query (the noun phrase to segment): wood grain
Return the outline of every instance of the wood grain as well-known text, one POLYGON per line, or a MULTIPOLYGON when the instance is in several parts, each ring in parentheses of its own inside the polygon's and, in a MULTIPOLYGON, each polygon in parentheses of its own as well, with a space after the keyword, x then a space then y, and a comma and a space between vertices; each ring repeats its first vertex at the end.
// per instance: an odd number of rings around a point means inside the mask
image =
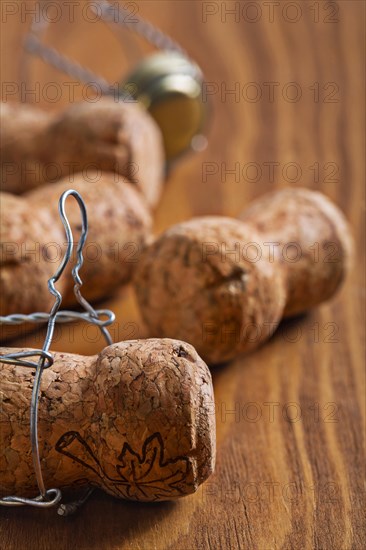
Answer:
MULTIPOLYGON (((203 68, 208 82, 220 90, 239 88, 241 96, 212 94, 212 115, 209 146, 203 154, 187 157, 172 171, 156 216, 156 231, 194 215, 211 214, 237 215, 250 200, 272 189, 292 185, 323 191, 342 208, 352 224, 357 250, 354 270, 338 296, 309 315, 283 324, 274 337, 260 350, 217 369, 213 373, 217 407, 218 454, 216 472, 197 493, 176 503, 145 505, 119 501, 100 493, 90 499, 77 516, 64 520, 51 511, 1 509, 1 544, 6 549, 182 549, 285 549, 310 548, 340 550, 364 548, 366 544, 364 505, 364 425, 365 411, 363 282, 364 248, 364 120, 365 2, 356 0, 329 2, 289 2, 280 0, 271 19, 266 2, 257 2, 258 22, 253 2, 226 3, 226 7, 239 6, 239 16, 225 15, 225 2, 138 1, 138 12, 178 39, 203 68), (208 162, 218 173, 203 178, 208 162), (239 177, 224 171, 234 169, 239 162, 239 177), (208 6, 219 13, 202 17, 208 6), (265 163, 274 163, 274 178, 265 163), (251 101, 256 90, 263 95, 256 101, 251 101), (292 102, 295 92, 302 97, 292 102), (271 85, 275 96, 268 96, 271 85)), ((137 54, 133 49, 120 48, 118 40, 100 24, 89 24, 79 18, 79 25, 62 20, 48 37, 50 42, 112 80, 119 78, 137 54)), ((17 14, 2 23, 2 81, 20 83, 21 40, 28 24, 17 14)), ((104 305, 116 310, 115 340, 144 336, 131 290, 122 289, 116 297, 104 305)), ((102 342, 92 330, 78 325, 57 332, 55 350, 91 354, 100 350, 102 342)), ((36 60, 31 62, 27 76, 29 84, 68 81, 64 77, 36 60)), ((65 94, 56 104, 41 98, 40 106, 52 110, 68 102, 65 94)), ((40 345, 41 337, 33 334, 21 343, 33 347, 40 345)))

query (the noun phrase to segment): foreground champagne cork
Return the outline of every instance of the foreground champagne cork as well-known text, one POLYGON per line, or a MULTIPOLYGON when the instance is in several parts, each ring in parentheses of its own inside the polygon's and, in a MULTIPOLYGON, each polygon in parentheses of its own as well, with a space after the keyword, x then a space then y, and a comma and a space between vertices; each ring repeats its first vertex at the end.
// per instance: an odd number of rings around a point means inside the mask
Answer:
MULTIPOLYGON (((213 471, 215 460, 215 425, 213 391, 209 370, 192 346, 180 341, 151 339, 121 342, 107 347, 97 356, 85 357, 71 354, 55 353, 55 363, 43 373, 39 406, 39 443, 43 476, 47 488, 61 488, 86 485, 96 486, 116 497, 142 501, 157 501, 177 498, 195 492, 213 471)), ((32 462, 29 434, 29 409, 33 377, 31 369, 0 363, 1 377, 0 387, 2 400, 0 440, 0 495, 35 496, 38 492, 32 462)), ((20 350, 2 348, 1 353, 20 350)))
POLYGON ((339 287, 347 272, 352 249, 352 242, 348 225, 341 212, 323 195, 304 190, 279 191, 255 202, 243 216, 245 222, 223 217, 209 217, 197 218, 171 227, 143 251, 135 273, 134 284, 139 306, 151 337, 177 337, 192 344, 206 361, 212 364, 233 359, 239 354, 255 348, 271 336, 284 315, 298 314, 330 298, 339 287))
POLYGON ((1 190, 19 194, 38 186, 66 177, 72 182, 72 177, 78 172, 87 173, 92 170, 115 172, 121 182, 129 180, 141 191, 150 206, 156 206, 161 194, 164 176, 165 163, 161 132, 151 116, 140 105, 130 102, 116 101, 110 97, 104 97, 96 102, 81 102, 73 104, 61 113, 47 114, 33 107, 10 103, 1 103, 1 190))

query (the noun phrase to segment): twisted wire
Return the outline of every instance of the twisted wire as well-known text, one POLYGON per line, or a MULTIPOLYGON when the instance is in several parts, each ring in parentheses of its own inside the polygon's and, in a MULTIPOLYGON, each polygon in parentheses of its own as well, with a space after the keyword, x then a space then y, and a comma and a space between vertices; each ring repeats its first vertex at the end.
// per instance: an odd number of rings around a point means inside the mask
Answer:
MULTIPOLYGON (((58 311, 56 315, 56 323, 67 323, 75 321, 85 321, 98 326, 106 327, 112 324, 115 320, 115 316, 113 312, 109 310, 102 309, 100 310, 95 310, 96 317, 91 317, 90 312, 82 312, 67 310, 58 311), (106 316, 105 320, 101 319, 102 316, 106 316)), ((50 314, 45 312, 36 312, 29 314, 13 314, 6 316, 0 316, 0 324, 5 324, 14 326, 26 323, 41 323, 48 322, 50 314)))
POLYGON ((111 92, 110 84, 102 77, 96 74, 75 61, 60 53, 54 48, 50 46, 46 46, 36 35, 30 33, 25 37, 24 44, 25 49, 30 53, 38 57, 48 64, 71 77, 85 83, 92 83, 99 87, 102 93, 107 94, 111 92))
MULTIPOLYGON (((65 231, 67 239, 67 249, 56 272, 48 281, 48 290, 56 298, 49 314, 43 313, 37 313, 29 315, 14 314, 0 319, 0 323, 19 324, 23 321, 47 322, 47 331, 42 349, 37 350, 9 353, 0 357, 0 361, 7 364, 13 364, 24 367, 35 368, 35 373, 31 399, 30 414, 30 432, 33 464, 40 494, 34 498, 29 498, 14 496, 7 496, 0 499, 0 505, 13 506, 29 505, 46 508, 53 506, 59 502, 62 496, 60 489, 52 488, 46 490, 42 474, 38 441, 38 409, 40 385, 43 371, 53 364, 53 355, 49 351, 56 321, 64 322, 81 318, 98 325, 108 345, 113 342, 107 328, 114 320, 114 314, 107 310, 96 311, 83 297, 80 290, 83 285, 79 272, 83 264, 83 248, 87 237, 88 227, 86 207, 80 195, 77 191, 70 189, 62 194, 59 201, 59 212, 65 231), (60 311, 62 297, 55 285, 63 273, 72 256, 74 241, 70 224, 65 212, 65 203, 68 196, 73 196, 78 203, 81 212, 82 224, 81 236, 77 246, 76 257, 76 263, 72 270, 72 275, 74 282, 74 293, 78 302, 84 309, 86 313, 81 313, 66 311, 60 311), (29 360, 33 357, 39 357, 38 362, 29 360), (100 314, 108 317, 104 321, 100 319, 100 314)), ((75 503, 74 508, 78 508, 78 503, 75 503)))
MULTIPOLYGON (((73 78, 85 83, 92 83, 98 86, 103 94, 109 94, 113 92, 113 87, 103 77, 84 67, 80 64, 64 55, 54 48, 43 43, 37 34, 45 31, 48 26, 48 23, 42 13, 41 6, 41 2, 38 2, 38 12, 33 21, 31 28, 31 32, 26 35, 24 42, 24 46, 27 51, 41 59, 58 70, 73 78)), ((116 25, 134 32, 145 39, 159 50, 175 51, 188 58, 187 53, 169 36, 152 24, 136 14, 133 15, 133 20, 129 20, 130 13, 128 9, 121 6, 112 5, 106 0, 97 0, 91 4, 91 9, 107 23, 116 25)), ((124 90, 122 95, 126 95, 130 98, 128 92, 124 90)), ((42 1, 45 5, 48 0, 42 1)))
POLYGON ((188 57, 184 49, 167 34, 163 32, 157 27, 137 14, 133 14, 133 19, 129 20, 129 16, 132 15, 127 8, 120 6, 112 5, 106 0, 99 0, 91 5, 92 10, 97 13, 96 5, 98 5, 100 9, 102 18, 107 22, 115 23, 120 26, 134 32, 148 41, 152 45, 158 49, 178 52, 183 56, 188 57))

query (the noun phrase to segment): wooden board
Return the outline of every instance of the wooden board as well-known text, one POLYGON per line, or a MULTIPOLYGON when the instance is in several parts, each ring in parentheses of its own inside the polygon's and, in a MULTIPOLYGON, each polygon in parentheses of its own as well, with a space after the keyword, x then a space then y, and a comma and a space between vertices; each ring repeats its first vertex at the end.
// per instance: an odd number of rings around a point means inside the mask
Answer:
MULTIPOLYGON (((364 251, 364 184, 365 1, 357 0, 331 2, 248 2, 138 1, 137 11, 177 39, 204 69, 211 94, 212 112, 209 145, 205 153, 186 157, 172 173, 156 215, 156 231, 193 215, 214 214, 237 215, 251 199, 273 189, 290 185, 322 190, 344 210, 353 226, 357 254, 353 272, 336 298, 303 318, 285 324, 263 348, 214 371, 217 412, 218 451, 216 472, 197 494, 175 503, 147 505, 118 501, 100 493, 93 495, 77 516, 64 520, 54 513, 27 509, 1 509, 0 541, 4 549, 185 549, 281 549, 308 548, 343 550, 365 548, 364 455, 363 441, 365 412, 363 283, 364 251)), ((39 104, 46 109, 58 109, 68 102, 68 79, 38 61, 31 60, 26 73, 21 58, 21 42, 29 23, 32 1, 15 3, 2 0, 2 95, 12 90, 18 100, 21 78, 27 78, 25 92, 37 86, 39 104), (63 92, 54 103, 47 94, 49 81, 63 92), (6 13, 4 6, 18 4, 17 14, 6 13)), ((64 15, 48 35, 49 42, 115 82, 147 48, 138 43, 135 49, 126 35, 122 43, 100 23, 92 23, 81 12, 86 2, 78 2, 74 24, 64 15)), ((117 312, 116 340, 144 336, 131 290, 123 290, 105 304, 117 312)), ((103 344, 92 329, 74 325, 57 334, 54 349, 94 354, 103 344)), ((41 338, 35 334, 25 340, 27 346, 40 346, 41 338)), ((75 86, 75 98, 82 98, 83 86, 75 86)))

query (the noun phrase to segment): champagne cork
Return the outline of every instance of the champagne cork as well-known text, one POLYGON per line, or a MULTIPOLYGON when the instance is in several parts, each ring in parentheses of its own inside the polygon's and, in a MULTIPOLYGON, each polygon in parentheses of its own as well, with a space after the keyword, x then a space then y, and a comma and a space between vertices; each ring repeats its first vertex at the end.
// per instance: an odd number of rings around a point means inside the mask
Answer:
POLYGON ((149 337, 175 337, 191 343, 208 364, 222 363, 258 347, 272 335, 282 318, 300 314, 331 298, 340 287, 350 269, 353 245, 350 228, 342 212, 323 194, 303 189, 286 189, 266 195, 258 199, 243 212, 240 220, 214 216, 196 218, 174 225, 148 245, 141 255, 134 277, 134 287, 142 316, 146 324, 149 337))
POLYGON ((354 252, 353 240, 349 224, 340 209, 324 194, 303 188, 286 188, 260 197, 241 213, 240 219, 254 228, 260 235, 268 251, 272 248, 278 267, 283 271, 286 282, 286 303, 283 315, 288 317, 300 314, 332 297, 340 287, 350 269, 354 252))
POLYGON ((67 178, 71 184, 75 175, 80 172, 84 175, 93 170, 114 172, 119 182, 130 181, 143 194, 147 203, 153 208, 157 205, 162 191, 165 169, 165 160, 161 132, 152 117, 139 105, 133 102, 116 101, 113 97, 104 97, 93 103, 87 102, 78 102, 69 106, 60 113, 47 113, 33 106, 11 103, 1 103, 1 190, 17 194, 23 193, 44 184, 53 183, 63 178, 67 178))
MULTIPOLYGON (((66 235, 58 213, 58 202, 62 193, 71 187, 67 178, 54 184, 50 184, 18 197, 9 193, 0 193, 0 233, 1 237, 0 256, 0 315, 4 316, 16 313, 29 314, 37 311, 48 312, 54 303, 54 297, 50 294, 47 283, 56 271, 66 247, 66 235)), ((142 247, 150 234, 152 221, 150 211, 141 193, 130 183, 117 181, 113 173, 104 173, 99 179, 89 182, 78 174, 71 186, 82 195, 88 210, 88 235, 84 250, 84 260, 82 271, 84 297, 88 300, 96 300, 110 295, 119 287, 129 281, 137 264, 142 247)), ((74 282, 71 276, 73 262, 69 262, 65 275, 58 283, 58 288, 63 297, 63 307, 73 307, 78 303, 74 294, 74 282)), ((80 239, 81 224, 79 207, 73 200, 66 204, 66 212, 70 221, 75 243, 80 239)), ((27 331, 30 325, 14 326, 0 325, 0 340, 9 339, 27 331)))
MULTIPOLYGON (((215 429, 214 400, 210 372, 193 347, 184 342, 168 339, 151 339, 120 342, 107 347, 97 356, 88 357, 62 353, 54 353, 54 364, 43 372, 39 403, 38 436, 42 470, 46 488, 57 488, 95 486, 116 497, 141 501, 158 501, 177 498, 195 492, 198 487, 213 472, 215 460, 215 429)), ((9 365, 1 363, 0 495, 35 496, 38 492, 32 461, 29 424, 30 402, 34 373, 31 368, 9 365)), ((2 354, 21 350, 2 348, 2 354)))

